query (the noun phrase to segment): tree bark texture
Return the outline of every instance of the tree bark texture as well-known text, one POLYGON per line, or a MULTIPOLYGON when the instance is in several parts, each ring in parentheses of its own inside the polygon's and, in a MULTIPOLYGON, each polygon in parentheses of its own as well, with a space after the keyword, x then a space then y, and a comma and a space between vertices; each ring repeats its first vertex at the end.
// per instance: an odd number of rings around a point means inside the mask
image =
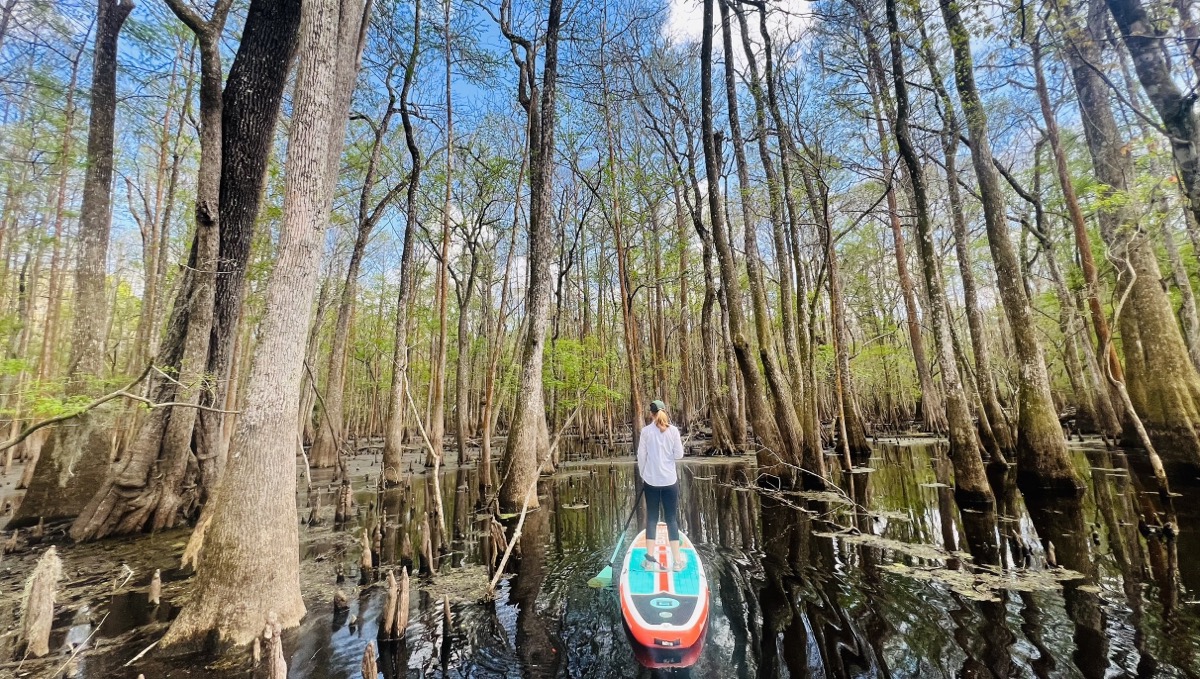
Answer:
MULTIPOLYGON (((499 499, 501 510, 511 512, 520 509, 545 457, 550 452, 542 376, 543 360, 553 278, 551 267, 554 252, 553 233, 550 227, 550 203, 552 199, 559 39, 562 17, 562 0, 550 0, 547 32, 545 36, 545 56, 541 86, 536 87, 532 48, 526 52, 520 96, 528 114, 529 175, 530 199, 528 232, 529 276, 525 307, 526 311, 525 333, 522 342, 517 394, 504 456, 501 461, 499 499)), ((531 509, 539 506, 535 491, 527 504, 531 509)))
POLYGON ((163 645, 194 641, 213 633, 223 642, 241 645, 251 642, 272 612, 284 628, 298 625, 306 610, 300 593, 294 464, 300 379, 325 230, 330 213, 335 175, 329 162, 330 148, 341 145, 350 97, 340 98, 337 89, 348 62, 357 65, 369 8, 360 0, 315 0, 305 3, 302 10, 301 55, 286 166, 284 211, 276 266, 267 285, 265 311, 259 334, 259 342, 247 385, 247 404, 236 424, 228 469, 218 494, 198 564, 194 595, 164 636, 163 645))
POLYGON ((989 245, 996 269, 1001 300, 1013 334, 1019 377, 1019 405, 1017 446, 1018 478, 1030 485, 1073 494, 1078 492, 1079 484, 1066 452, 1062 430, 1055 411, 1042 350, 1038 340, 1029 300, 1021 283, 1021 268, 1005 223, 1004 198, 993 162, 988 134, 986 113, 975 81, 969 34, 961 19, 957 0, 938 0, 954 54, 955 76, 971 143, 972 159, 979 185, 989 245))
POLYGON ((907 167, 914 198, 920 258, 930 303, 929 313, 946 396, 946 412, 948 425, 949 455, 955 469, 955 495, 960 504, 993 506, 994 499, 984 470, 968 400, 960 382, 952 340, 949 334, 945 290, 933 235, 923 170, 918 153, 912 142, 908 119, 909 104, 896 0, 885 0, 890 42, 896 111, 894 130, 900 154, 907 167))
MULTIPOLYGON (((300 17, 301 0, 253 0, 250 4, 238 51, 228 75, 222 97, 221 173, 219 195, 220 238, 212 323, 206 372, 215 385, 201 404, 220 409, 237 388, 229 378, 244 294, 246 272, 282 97, 295 50, 300 17)), ((203 484, 213 489, 221 477, 226 457, 224 414, 204 409, 199 414, 195 433, 197 457, 203 484)))
MULTIPOLYGON (((1119 275, 1117 292, 1127 298, 1118 321, 1126 369, 1125 383, 1131 403, 1157 449, 1165 453, 1168 461, 1200 465, 1200 378, 1189 356, 1169 300, 1161 286, 1162 275, 1153 244, 1141 222, 1136 206, 1127 201, 1108 201, 1098 215, 1101 233, 1119 275)), ((1119 195, 1129 195, 1128 177, 1132 177, 1132 161, 1118 129, 1109 100, 1108 88, 1093 68, 1101 56, 1098 37, 1105 29, 1104 5, 1098 0, 1090 1, 1085 24, 1080 22, 1074 7, 1063 5, 1067 34, 1073 45, 1068 52, 1073 80, 1079 100, 1085 136, 1097 179, 1119 195)), ((1137 12, 1122 3, 1122 32, 1130 31, 1132 37, 1125 40, 1131 52, 1144 49, 1146 41, 1154 42, 1153 38, 1137 37, 1144 27, 1135 29, 1137 12)), ((1170 84, 1144 84, 1156 107, 1172 97, 1170 84)), ((1156 71, 1153 56, 1143 52, 1138 68, 1151 78, 1156 71)), ((1172 140, 1178 152, 1192 143, 1185 137, 1172 140)))

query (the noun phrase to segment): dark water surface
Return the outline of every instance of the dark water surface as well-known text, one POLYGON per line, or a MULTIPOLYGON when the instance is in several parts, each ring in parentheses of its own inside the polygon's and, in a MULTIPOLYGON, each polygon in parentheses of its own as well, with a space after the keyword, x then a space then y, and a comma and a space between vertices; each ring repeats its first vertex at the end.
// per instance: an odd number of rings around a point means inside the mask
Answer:
MULTIPOLYGON (((359 551, 335 548, 336 540, 310 542, 305 554, 332 594, 336 563, 343 563, 351 610, 335 617, 328 599, 311 603, 302 627, 286 635, 291 677, 359 678, 364 645, 374 641, 386 677, 621 677, 648 676, 741 677, 1196 677, 1200 671, 1200 486, 1177 478, 1173 514, 1149 491, 1150 477, 1134 453, 1109 452, 1094 446, 1072 449, 1073 460, 1088 489, 1078 501, 1055 500, 1043 507, 1002 480, 996 513, 962 512, 954 504, 950 464, 939 445, 877 445, 870 472, 835 478, 850 497, 762 494, 750 488, 755 476, 752 460, 688 459, 681 472, 682 524, 702 555, 712 593, 710 625, 699 662, 689 670, 651 671, 639 666, 622 623, 615 590, 590 590, 586 584, 608 557, 634 495, 634 467, 629 461, 570 464, 539 487, 542 508, 525 520, 523 553, 513 557, 495 602, 481 603, 486 520, 474 512, 477 480, 473 470, 451 470, 441 477, 447 542, 434 578, 414 577, 411 621, 404 644, 376 640, 384 587, 357 589, 359 551), (1178 537, 1164 537, 1158 525, 1170 520, 1178 537), (452 614, 448 631, 442 613, 447 596, 452 614)), ((414 552, 419 554, 421 509, 432 480, 416 478, 410 491, 358 492, 361 525, 376 526, 380 504, 386 516, 380 564, 384 570, 403 559, 405 525, 414 552)), ((133 654, 84 663, 84 676, 126 676, 117 668, 133 654)), ((160 676, 218 676, 214 672, 162 665, 160 676)))

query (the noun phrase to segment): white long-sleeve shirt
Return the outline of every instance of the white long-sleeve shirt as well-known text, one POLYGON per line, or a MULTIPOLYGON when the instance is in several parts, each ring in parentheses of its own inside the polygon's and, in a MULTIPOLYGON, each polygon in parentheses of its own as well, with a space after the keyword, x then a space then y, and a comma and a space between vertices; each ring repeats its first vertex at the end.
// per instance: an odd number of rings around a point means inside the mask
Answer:
POLYGON ((675 426, 669 426, 666 431, 660 431, 656 424, 651 423, 641 430, 638 452, 638 463, 639 471, 644 482, 652 486, 662 487, 674 485, 677 481, 676 460, 684 458, 684 450, 679 431, 675 426))

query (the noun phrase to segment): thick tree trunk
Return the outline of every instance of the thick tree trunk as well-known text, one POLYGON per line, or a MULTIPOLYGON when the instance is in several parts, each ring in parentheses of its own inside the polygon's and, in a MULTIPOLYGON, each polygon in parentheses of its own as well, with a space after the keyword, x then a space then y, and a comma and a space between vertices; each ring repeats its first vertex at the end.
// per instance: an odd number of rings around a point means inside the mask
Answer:
POLYGON ((346 62, 357 65, 369 9, 359 0, 316 0, 304 4, 301 34, 303 60, 299 68, 286 169, 284 210, 277 261, 266 291, 265 314, 260 327, 258 348, 247 386, 247 404, 236 426, 230 463, 215 504, 200 557, 193 599, 183 608, 163 639, 164 645, 198 641, 212 634, 224 642, 240 645, 252 641, 271 612, 285 628, 297 625, 306 611, 300 592, 294 472, 296 417, 307 327, 311 316, 324 234, 331 207, 334 174, 329 163, 330 148, 340 146, 350 99, 337 96, 346 62))
POLYGON ((120 464, 98 490, 71 529, 75 540, 93 539, 112 534, 171 527, 192 507, 211 498, 220 479, 221 461, 210 450, 194 449, 198 413, 197 405, 220 403, 205 375, 212 337, 220 239, 219 219, 223 162, 224 128, 219 44, 230 2, 218 2, 211 19, 203 19, 184 3, 170 2, 177 16, 196 33, 201 55, 200 116, 201 160, 198 175, 195 217, 197 226, 185 279, 178 289, 167 340, 156 359, 157 364, 174 370, 176 375, 155 374, 150 391, 157 400, 188 404, 148 416, 120 464))
MULTIPOLYGON (((81 210, 74 287, 74 312, 67 390, 69 396, 87 395, 92 389, 87 381, 103 379, 108 309, 105 287, 111 216, 111 198, 116 105, 118 35, 134 4, 129 0, 99 0, 94 54, 86 169, 81 210)), ((107 431, 103 431, 104 413, 90 412, 76 419, 74 426, 57 429, 40 459, 23 500, 11 523, 14 527, 37 521, 35 517, 60 518, 77 516, 87 500, 89 490, 102 484, 110 461, 107 431)))
MULTIPOLYGON (((238 52, 230 69, 222 97, 222 138, 219 207, 220 238, 213 315, 206 371, 215 384, 201 404, 220 409, 237 390, 229 376, 244 294, 246 273, 280 105, 295 47, 300 9, 300 0, 252 0, 238 52)), ((214 489, 221 476, 226 457, 225 415, 213 410, 200 411, 196 427, 196 453, 203 487, 214 489)))
MULTIPOLYGON (((1126 299, 1118 322, 1126 364, 1126 386, 1130 401, 1156 448, 1167 454, 1168 459, 1200 466, 1200 377, 1190 358, 1167 296, 1159 283, 1162 276, 1152 240, 1138 225, 1141 220, 1136 205, 1129 201, 1108 201, 1098 213, 1100 229, 1118 273, 1118 293, 1126 299)), ((1073 43, 1068 55, 1081 110, 1085 136, 1097 179, 1122 196, 1130 191, 1127 178, 1133 176, 1132 164, 1114 118, 1106 85, 1092 67, 1101 57, 1098 36, 1104 35, 1106 16, 1101 0, 1091 0, 1085 26, 1070 7, 1065 8, 1066 30, 1073 43)), ((1158 108, 1178 94, 1172 83, 1152 80, 1158 70, 1152 50, 1159 49, 1154 37, 1138 37, 1144 28, 1134 28, 1137 7, 1115 2, 1114 15, 1121 14, 1118 21, 1143 82, 1158 108)), ((1167 121, 1169 110, 1159 110, 1174 139, 1177 162, 1183 163, 1179 155, 1194 147, 1188 132, 1192 115, 1189 104, 1185 119, 1167 121)), ((1194 188, 1185 169, 1180 167, 1190 197, 1194 188)), ((1195 211, 1200 205, 1193 197, 1190 208, 1195 211)), ((1109 380, 1120 382, 1119 376, 1111 374, 1109 380)))
POLYGON ((930 302, 929 312, 946 396, 946 413, 948 421, 949 455, 955 469, 955 495, 960 504, 993 506, 994 500, 984 469, 968 402, 959 378, 952 340, 949 333, 944 284, 934 242, 922 167, 917 151, 912 142, 908 119, 909 104, 896 0, 885 0, 892 59, 892 72, 896 97, 896 116, 894 130, 900 153, 907 167, 914 198, 920 257, 930 302))
POLYGON ((538 507, 536 492, 529 492, 550 449, 543 392, 542 369, 552 281, 551 261, 554 251, 553 235, 550 225, 550 202, 552 197, 559 37, 562 18, 562 0, 550 0, 545 38, 545 57, 541 86, 537 87, 532 45, 527 44, 519 95, 528 115, 529 176, 530 198, 528 233, 529 280, 526 295, 526 318, 515 404, 504 456, 501 462, 499 500, 501 511, 519 511, 528 499, 528 508, 538 507))
POLYGON ((1079 484, 1066 452, 1062 431, 1054 407, 1042 351, 1037 336, 1029 300, 1021 284, 1021 270, 1005 221, 1004 197, 993 165, 985 111, 975 81, 969 33, 963 23, 955 0, 939 0, 954 56, 956 82, 962 104, 971 143, 972 158, 979 184, 989 244, 996 268, 1001 301, 1012 330, 1019 368, 1018 479, 1030 485, 1073 494, 1078 492, 1079 484))
POLYGON ((106 310, 105 284, 108 247, 111 224, 111 200, 116 99, 117 53, 118 35, 134 4, 128 0, 99 0, 91 95, 91 107, 87 148, 87 164, 80 217, 78 254, 74 286, 75 293, 71 356, 68 373, 72 382, 68 390, 74 394, 86 393, 86 387, 79 382, 87 377, 98 378, 103 377, 105 346, 106 310))

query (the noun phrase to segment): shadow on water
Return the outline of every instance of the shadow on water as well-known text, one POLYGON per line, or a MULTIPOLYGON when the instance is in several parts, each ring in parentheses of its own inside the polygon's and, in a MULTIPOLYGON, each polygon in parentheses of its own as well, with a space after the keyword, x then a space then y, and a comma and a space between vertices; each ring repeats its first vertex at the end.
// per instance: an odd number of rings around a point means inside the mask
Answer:
MULTIPOLYGON (((1003 473, 992 477, 998 502, 994 511, 960 511, 954 500, 952 470, 943 446, 924 443, 878 446, 867 473, 833 475, 844 494, 760 493, 751 488, 752 460, 688 458, 681 473, 681 523, 700 551, 712 591, 710 622, 702 654, 691 670, 659 671, 639 666, 613 590, 593 591, 585 583, 604 564, 635 496, 635 467, 627 460, 573 463, 539 485, 540 510, 530 514, 494 601, 483 601, 492 526, 490 516, 478 513, 478 483, 474 470, 448 470, 441 479, 446 526, 426 525, 431 479, 415 478, 407 489, 357 492, 358 519, 347 531, 360 536, 364 526, 378 546, 377 563, 361 574, 359 544, 332 535, 308 541, 304 557, 328 593, 340 586, 348 595, 348 610, 333 613, 328 596, 312 601, 302 626, 286 635, 291 677, 357 678, 364 646, 375 643, 383 676, 558 677, 1093 677, 1132 676, 1195 677, 1200 670, 1200 532, 1200 487, 1181 484, 1172 510, 1141 485, 1148 473, 1135 456, 1086 446, 1071 453, 1088 490, 1076 501, 1023 496, 1003 473), (403 641, 380 641, 379 626, 386 593, 380 577, 403 564, 433 575, 414 575, 409 628, 403 641)), ((174 614, 168 604, 148 612, 143 599, 112 600, 107 635, 174 614)), ((85 665, 86 676, 102 676, 103 663, 85 665)))

